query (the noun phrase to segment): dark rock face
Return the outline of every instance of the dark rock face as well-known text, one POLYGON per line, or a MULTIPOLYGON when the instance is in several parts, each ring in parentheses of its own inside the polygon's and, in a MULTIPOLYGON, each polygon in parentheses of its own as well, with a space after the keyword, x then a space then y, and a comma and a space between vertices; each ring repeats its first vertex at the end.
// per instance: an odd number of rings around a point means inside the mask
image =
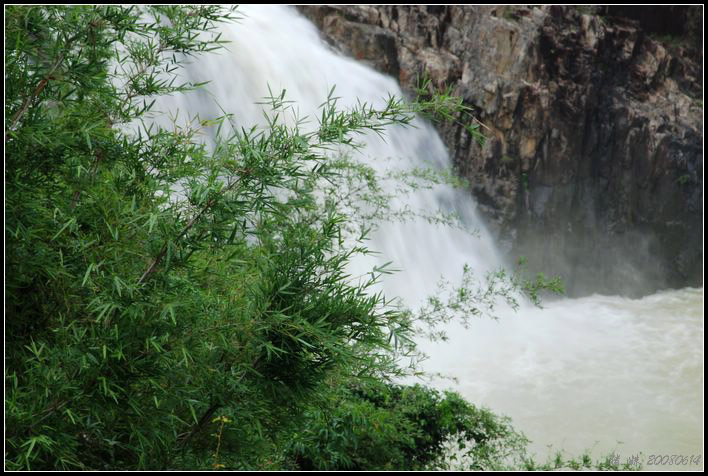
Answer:
POLYGON ((475 197, 512 257, 527 256, 531 269, 562 275, 571 294, 605 292, 638 295, 663 287, 701 286, 703 265, 702 196, 703 175, 702 124, 702 7, 564 7, 416 6, 338 7, 312 6, 299 8, 319 26, 327 40, 344 52, 398 78, 404 90, 411 90, 417 74, 426 69, 435 85, 454 84, 455 92, 476 109, 487 128, 488 143, 480 149, 457 124, 438 126, 459 172, 469 179, 475 197))

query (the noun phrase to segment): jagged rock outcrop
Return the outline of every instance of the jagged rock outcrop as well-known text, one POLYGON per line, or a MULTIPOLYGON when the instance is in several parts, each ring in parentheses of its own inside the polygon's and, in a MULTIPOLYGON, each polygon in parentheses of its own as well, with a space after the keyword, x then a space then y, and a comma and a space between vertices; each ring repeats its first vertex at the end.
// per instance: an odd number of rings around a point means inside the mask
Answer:
POLYGON ((426 69, 436 85, 453 84, 455 92, 476 109, 487 128, 488 143, 480 149, 456 123, 438 126, 459 171, 468 179, 482 211, 492 222, 511 256, 526 256, 532 269, 562 274, 572 294, 599 292, 645 293, 661 287, 702 286, 703 252, 702 216, 703 154, 702 55, 702 7, 616 7, 366 6, 308 6, 299 9, 321 29, 325 38, 342 51, 398 78, 404 90, 412 90, 416 76, 426 69))

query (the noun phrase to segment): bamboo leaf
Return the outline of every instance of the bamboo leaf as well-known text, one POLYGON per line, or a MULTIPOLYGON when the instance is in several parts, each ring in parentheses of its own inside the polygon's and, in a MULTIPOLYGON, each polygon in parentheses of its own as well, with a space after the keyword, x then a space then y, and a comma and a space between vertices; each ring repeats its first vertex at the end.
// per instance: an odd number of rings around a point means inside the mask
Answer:
POLYGON ((75 218, 71 218, 70 220, 66 222, 58 232, 52 237, 50 241, 54 241, 58 236, 60 236, 65 229, 75 224, 76 223, 76 219, 75 218))

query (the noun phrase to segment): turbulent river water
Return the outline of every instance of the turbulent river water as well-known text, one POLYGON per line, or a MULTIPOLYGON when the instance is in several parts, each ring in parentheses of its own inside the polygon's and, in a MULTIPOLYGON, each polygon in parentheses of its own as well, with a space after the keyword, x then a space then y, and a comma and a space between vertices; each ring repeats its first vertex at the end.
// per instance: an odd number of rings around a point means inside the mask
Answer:
MULTIPOLYGON (((703 289, 666 290, 640 299, 598 295, 546 302, 542 310, 524 303, 518 312, 504 312, 500 320, 478 319, 467 330, 454 324, 447 329, 451 339, 444 343, 420 343, 431 358, 424 365, 425 369, 457 377, 457 382, 433 380, 435 386, 456 389, 470 401, 511 417, 515 426, 533 441, 530 449, 543 459, 551 446, 573 455, 588 449, 598 456, 613 451, 624 461, 632 455, 703 455, 703 289)), ((268 85, 275 92, 285 89, 302 116, 314 114, 333 85, 343 107, 358 99, 379 104, 388 93, 402 95, 395 81, 331 50, 320 38, 316 28, 291 8, 272 6, 238 8, 244 19, 223 29, 224 38, 231 41, 226 51, 194 60, 184 71, 190 81, 211 81, 205 93, 194 93, 162 104, 163 109, 209 118, 220 115, 217 103, 241 125, 263 124, 261 106, 254 104, 268 94, 268 85)), ((445 186, 419 192, 398 204, 417 209, 457 211, 466 225, 478 230, 477 236, 421 221, 382 224, 369 245, 402 271, 390 277, 382 284, 387 295, 400 297, 406 305, 414 307, 435 290, 440 275, 453 282, 459 278, 464 263, 481 273, 507 265, 476 212, 475 200, 465 192, 445 186)), ((359 159, 380 170, 390 165, 449 167, 449 157, 440 139, 430 126, 420 121, 415 129, 391 129, 385 142, 372 137, 359 159)), ((353 265, 360 271, 368 269, 375 261, 359 261, 353 265)), ((667 466, 652 466, 656 469, 673 469, 667 466)))

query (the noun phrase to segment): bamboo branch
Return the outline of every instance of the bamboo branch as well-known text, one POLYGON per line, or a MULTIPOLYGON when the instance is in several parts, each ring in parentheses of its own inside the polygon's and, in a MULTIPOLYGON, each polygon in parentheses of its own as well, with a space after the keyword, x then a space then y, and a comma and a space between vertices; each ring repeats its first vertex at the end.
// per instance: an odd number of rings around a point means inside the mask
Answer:
POLYGON ((17 124, 29 107, 31 102, 35 100, 47 85, 50 79, 55 79, 53 75, 56 70, 61 64, 65 58, 66 52, 70 50, 72 44, 83 33, 79 33, 67 40, 64 52, 59 57, 48 73, 39 83, 32 93, 24 101, 20 109, 12 116, 10 126, 5 133, 5 141, 7 141, 9 133, 14 130, 17 124))
MULTIPOLYGON (((178 438, 179 446, 184 447, 189 440, 201 430, 206 423, 208 423, 210 418, 217 410, 223 406, 223 404, 213 403, 206 411, 189 433, 182 433, 178 438)), ((251 366, 251 368, 255 368, 261 357, 256 357, 251 366)), ((226 354, 223 352, 218 362, 223 362, 226 354)), ((244 372, 238 379, 239 383, 246 375, 244 372)))
MULTIPOLYGON (((235 181, 226 187, 221 194, 210 199, 206 204, 189 222, 177 236, 174 241, 176 241, 182 238, 194 226, 204 213, 205 213, 216 203, 217 199, 221 197, 225 193, 234 187, 240 181, 235 181)), ((165 242, 157 256, 143 274, 137 282, 137 285, 142 284, 156 269, 166 255, 168 246, 168 242, 165 242)))
MULTIPOLYGON (((103 154, 101 150, 98 150, 95 156, 95 159, 92 167, 91 174, 91 181, 95 180, 95 178, 97 171, 98 164, 100 163, 103 158, 103 154)), ((81 192, 79 188, 74 194, 72 198, 71 209, 74 210, 78 202, 81 192)))
POLYGON ((181 438, 180 446, 185 446, 188 441, 208 422, 211 417, 222 405, 220 404, 213 404, 207 410, 196 425, 192 429, 192 430, 181 438))
POLYGON ((15 113, 11 119, 11 124, 9 128, 5 133, 5 139, 7 142, 8 134, 14 130, 18 122, 27 110, 31 102, 41 93, 48 83, 50 79, 52 79, 53 74, 64 59, 64 54, 63 52, 46 77, 40 81, 38 85, 32 93, 32 94, 25 99, 20 109, 15 113))

